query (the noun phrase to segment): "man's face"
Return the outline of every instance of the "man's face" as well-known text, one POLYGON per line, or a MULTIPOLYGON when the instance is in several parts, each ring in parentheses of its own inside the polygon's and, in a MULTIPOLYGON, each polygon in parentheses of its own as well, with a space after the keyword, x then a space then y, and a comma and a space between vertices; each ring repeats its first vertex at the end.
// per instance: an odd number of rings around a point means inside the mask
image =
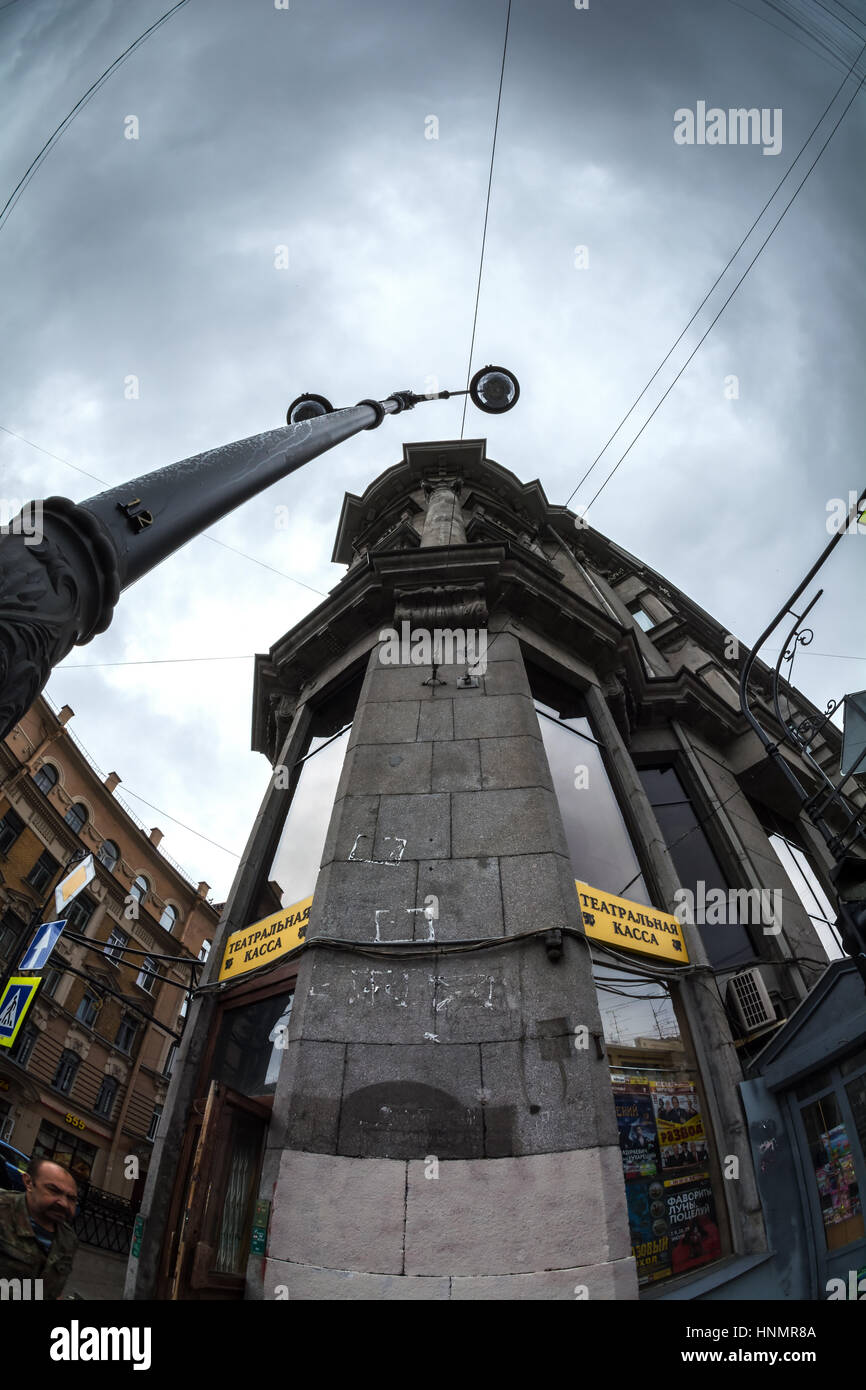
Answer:
POLYGON ((57 1164, 47 1162, 40 1167, 36 1180, 28 1174, 23 1175, 28 1208, 33 1219, 50 1229, 58 1223, 71 1221, 74 1216, 78 1198, 77 1186, 72 1176, 57 1164))

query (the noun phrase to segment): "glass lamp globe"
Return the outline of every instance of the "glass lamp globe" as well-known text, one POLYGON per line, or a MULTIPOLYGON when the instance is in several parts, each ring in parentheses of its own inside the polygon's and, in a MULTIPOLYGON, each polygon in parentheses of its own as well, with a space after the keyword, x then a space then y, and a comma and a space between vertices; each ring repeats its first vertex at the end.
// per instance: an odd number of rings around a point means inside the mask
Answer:
POLYGON ((470 383, 469 392, 474 404, 485 413, 504 413, 513 407, 519 398, 520 388, 516 377, 509 371, 501 367, 489 365, 475 374, 470 383))
POLYGON ((298 397, 289 407, 286 418, 287 424, 291 425, 307 421, 333 412, 334 407, 325 397, 314 394, 306 394, 298 397))

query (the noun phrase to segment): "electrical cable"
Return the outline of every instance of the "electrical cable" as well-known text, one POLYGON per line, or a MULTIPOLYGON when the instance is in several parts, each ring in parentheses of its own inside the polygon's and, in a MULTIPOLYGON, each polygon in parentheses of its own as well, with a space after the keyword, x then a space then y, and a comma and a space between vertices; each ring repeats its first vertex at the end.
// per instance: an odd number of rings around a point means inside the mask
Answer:
MULTIPOLYGON (((866 74, 864 74, 807 171, 764 240, 692 351, 678 371, 629 445, 586 507, 585 512, 593 505, 625 459, 693 359, 756 262, 798 195, 866 81, 866 74)), ((866 49, 866 43, 858 59, 866 49)))
POLYGON ((140 45, 178 10, 187 4, 190 0, 180 0, 145 31, 125 50, 114 61, 88 89, 54 131, 35 157, 13 190, 0 212, 0 231, 4 225, 24 190, 50 151, 59 141, 65 131, 97 91, 140 45))
MULTIPOLYGON (((498 129, 511 11, 511 0, 508 0, 504 41, 491 153, 483 228, 480 260, 476 291, 469 360, 466 381, 466 390, 468 390, 472 373, 472 360, 473 356, 486 242, 496 143, 498 129)), ((464 431, 466 410, 468 398, 464 394, 460 436, 462 441, 464 431)))
MULTIPOLYGON (((849 78, 858 59, 866 49, 866 43, 839 85, 809 134, 801 146, 798 152, 755 218, 724 266, 679 335, 646 383, 642 390, 633 403, 599 453, 568 498, 565 506, 569 506, 573 498, 591 473, 649 388, 652 383, 671 356, 721 281, 771 204, 801 157, 838 97, 842 89, 849 78)), ((703 341, 703 337, 698 344, 698 349, 703 341)), ((723 309, 729 301, 725 301, 723 309)), ((714 318, 711 328, 716 321, 714 318)), ((672 384, 676 383, 677 377, 672 384)), ((685 365, 688 365, 689 358, 685 365)))

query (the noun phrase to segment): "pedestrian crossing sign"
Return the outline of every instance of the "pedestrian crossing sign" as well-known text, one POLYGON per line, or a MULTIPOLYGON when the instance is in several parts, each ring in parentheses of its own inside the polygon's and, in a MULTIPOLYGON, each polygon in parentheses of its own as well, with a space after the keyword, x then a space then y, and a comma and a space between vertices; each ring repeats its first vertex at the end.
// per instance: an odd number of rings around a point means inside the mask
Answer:
POLYGON ((19 1029, 34 999, 41 982, 41 976, 12 976, 8 982, 0 998, 0 1046, 9 1048, 13 1046, 19 1029))

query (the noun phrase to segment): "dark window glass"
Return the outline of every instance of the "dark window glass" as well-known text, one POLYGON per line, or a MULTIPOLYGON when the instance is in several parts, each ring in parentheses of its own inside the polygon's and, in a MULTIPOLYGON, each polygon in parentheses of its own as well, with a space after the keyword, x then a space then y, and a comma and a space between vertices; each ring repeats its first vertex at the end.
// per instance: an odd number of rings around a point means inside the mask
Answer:
POLYGON ((35 774, 33 780, 35 784, 42 793, 46 794, 58 783, 58 774, 56 769, 49 763, 45 763, 35 774))
POLYGON ((137 1022, 128 1015, 124 1015, 119 1024, 114 1044, 122 1051, 131 1054, 137 1031, 137 1022))
POLYGON ((652 900, 642 875, 638 859, 606 769, 601 749, 585 716, 573 716, 565 723, 544 713, 544 707, 536 700, 541 732, 561 813, 575 878, 604 891, 652 906, 652 900))
POLYGON ((60 867, 58 862, 48 851, 44 851, 31 869, 27 876, 27 881, 38 890, 47 889, 60 867))
POLYGON ((269 1094, 275 1089, 280 1060, 285 1054, 288 1021, 291 1009, 292 994, 285 994, 227 1011, 223 1017, 216 1044, 211 1077, 249 1096, 269 1094))
POLYGON ((99 1000, 93 995, 87 992, 83 996, 76 1011, 76 1018, 90 1028, 95 1021, 99 1011, 99 1000))
POLYGON ((94 1106, 95 1112, 106 1118, 110 1117, 118 1087, 118 1082, 113 1077, 105 1076, 102 1081, 94 1106))
POLYGON ((10 807, 0 821, 0 853, 5 853, 17 839, 24 827, 24 823, 20 816, 10 807))
POLYGON ((56 1089, 65 1094, 70 1094, 81 1060, 77 1054, 65 1048, 62 1053, 54 1076, 51 1084, 56 1089))
POLYGON ((113 842, 109 840, 105 840, 97 853, 98 860, 109 870, 113 870, 119 859, 119 850, 117 845, 113 842))
POLYGON ((154 1140, 157 1134, 162 1111, 162 1106, 156 1105, 153 1110, 147 1135, 148 1140, 154 1140))
POLYGON ((13 911, 7 910, 0 921, 0 956, 7 957, 14 952, 18 943, 22 941, 25 924, 13 911))
POLYGON ((64 817, 65 823, 72 828, 75 833, 79 833, 86 823, 88 818, 86 809, 81 803, 76 803, 71 806, 64 817))
POLYGON ((140 903, 142 904, 149 890, 149 885, 147 881, 143 876, 139 875, 133 882, 130 889, 130 895, 140 903))
POLYGON ((8 1054, 11 1059, 23 1067, 27 1065, 39 1036, 38 1030, 33 1025, 25 1024, 20 1030, 13 1045, 8 1054))
MULTIPOLYGON (((717 889, 728 895, 729 885, 684 786, 674 768, 639 768, 639 774, 657 818, 682 886, 695 894, 695 903, 706 902, 706 896, 717 889)), ((735 906, 724 913, 726 922, 696 924, 710 962, 715 969, 732 968, 755 958, 756 952, 746 928, 738 922, 735 906)))
POLYGON ((63 970, 53 967, 48 967, 43 973, 43 983, 41 987, 42 993, 53 998, 63 977, 63 970))
POLYGON ((157 964, 149 957, 144 957, 142 961, 142 965, 138 973, 136 983, 144 990, 149 993, 153 993, 156 984, 157 976, 157 964))
POLYGON ((123 959, 122 951, 128 944, 129 936, 118 928, 113 928, 104 947, 104 954, 109 960, 118 965, 122 963, 123 959))
POLYGON ((83 932, 96 908, 96 902, 84 894, 80 894, 69 906, 66 912, 67 927, 68 931, 83 932))
POLYGON ((87 1182, 97 1155, 97 1149, 76 1136, 75 1132, 68 1127, 61 1128, 43 1121, 33 1148, 33 1155, 51 1158, 69 1168, 79 1182, 87 1182))

